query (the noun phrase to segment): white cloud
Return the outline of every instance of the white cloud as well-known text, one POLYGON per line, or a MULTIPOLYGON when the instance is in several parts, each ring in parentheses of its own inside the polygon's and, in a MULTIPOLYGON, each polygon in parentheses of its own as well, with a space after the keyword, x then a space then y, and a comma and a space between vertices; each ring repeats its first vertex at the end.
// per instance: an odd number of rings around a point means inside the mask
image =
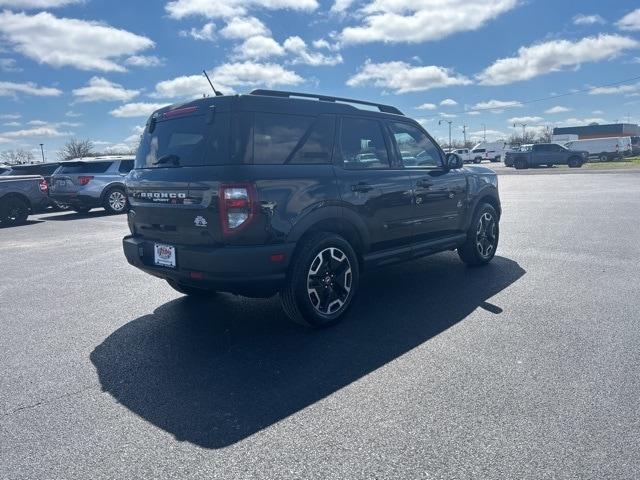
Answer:
POLYGON ((224 2, 214 2, 210 0, 173 0, 166 4, 165 8, 171 18, 180 19, 191 16, 201 16, 207 18, 226 18, 246 15, 250 9, 282 10, 283 9, 305 11, 314 11, 318 6, 317 0, 227 0, 224 2))
POLYGON ((604 114, 604 111, 600 110, 596 110, 592 111, 592 114, 596 115, 600 115, 604 114))
POLYGON ((58 137, 67 136, 73 134, 70 132, 60 132, 57 128, 48 126, 38 126, 33 128, 25 129, 14 131, 2 132, 0 135, 5 138, 12 139, 22 138, 29 137, 58 137))
POLYGON ((449 98, 442 100, 440 103, 441 106, 454 106, 458 105, 458 102, 450 98, 449 98))
POLYGON ((21 114, 13 113, 11 114, 0 114, 0 119, 12 120, 16 120, 21 118, 22 116, 21 114))
POLYGON ((598 87, 594 88, 589 91, 589 95, 606 95, 623 94, 627 94, 635 92, 640 90, 640 83, 636 83, 636 84, 605 87, 598 87))
POLYGON ((470 138, 475 139, 483 139, 486 134, 488 139, 503 138, 507 136, 504 132, 499 131, 490 129, 486 130, 481 130, 477 131, 469 132, 470 138))
POLYGON ((72 111, 67 111, 65 114, 65 116, 73 118, 80 117, 84 114, 72 111))
POLYGON ((624 30, 635 31, 640 30, 640 8, 629 13, 619 20, 616 24, 620 29, 624 30))
POLYGON ((112 116, 121 118, 142 117, 147 117, 154 111, 167 105, 162 103, 127 103, 109 112, 112 116))
POLYGON ((242 44, 238 45, 234 48, 234 53, 233 58, 243 60, 259 60, 268 58, 274 56, 281 56, 285 54, 285 49, 277 42, 273 38, 264 36, 255 36, 246 39, 242 44))
POLYGON ((141 92, 138 90, 127 90, 121 85, 110 81, 102 77, 93 76, 89 81, 87 86, 73 90, 73 94, 77 102, 119 101, 126 102, 137 96, 141 92))
POLYGON ((330 10, 333 13, 344 13, 354 2, 354 0, 335 0, 330 10))
POLYGON ((518 101, 506 101, 491 99, 492 100, 477 103, 471 108, 475 110, 496 109, 500 109, 516 107, 522 107, 522 103, 518 101))
POLYGON ((500 59, 480 73, 477 77, 482 85, 503 85, 533 78, 537 76, 560 70, 564 67, 578 66, 583 63, 610 59, 618 55, 626 49, 637 48, 640 44, 634 39, 617 35, 602 34, 596 37, 587 37, 575 42, 564 40, 554 40, 527 47, 519 48, 517 56, 500 59))
POLYGON ((454 72, 450 69, 438 66, 413 66, 401 61, 396 61, 380 63, 373 63, 368 59, 359 72, 347 80, 347 85, 352 86, 372 85, 391 89, 398 93, 428 90, 434 88, 458 85, 467 85, 471 83, 469 79, 454 72))
POLYGON ((85 0, 0 0, 0 7, 5 7, 17 9, 31 9, 52 8, 61 7, 75 3, 80 3, 85 0))
POLYGON ((559 122, 559 124, 564 125, 588 125, 592 123, 597 123, 599 124, 606 123, 605 119, 598 117, 593 117, 591 118, 569 118, 562 122, 559 122))
POLYGON ((468 115, 472 115, 474 116, 479 115, 482 113, 478 111, 470 111, 466 112, 467 114, 468 115))
POLYGON ((446 113, 440 113, 439 115, 444 118, 457 118, 457 116, 456 114, 446 113))
POLYGON ((62 94, 62 91, 56 88, 50 87, 42 87, 32 82, 17 83, 0 81, 0 96, 16 96, 19 94, 38 96, 58 96, 62 94))
POLYGON ((258 19, 254 17, 235 17, 230 19, 225 27, 219 33, 224 37, 230 39, 245 39, 253 36, 262 35, 266 36, 271 33, 267 27, 258 19))
POLYGON ((331 43, 325 39, 321 38, 312 42, 313 47, 317 49, 326 49, 330 51, 337 51, 341 49, 341 46, 339 42, 331 43))
POLYGON ((16 121, 11 121, 13 122, 9 122, 3 123, 3 126, 12 127, 17 127, 21 126, 21 123, 16 121))
POLYGON ((562 106, 555 106, 546 110, 544 113, 549 114, 555 114, 567 112, 571 110, 572 109, 562 106))
POLYGON ((17 64, 16 60, 12 58, 0 58, 0 71, 9 73, 13 73, 23 71, 17 64))
POLYGON ((179 34, 180 36, 193 38, 197 40, 206 41, 213 41, 215 37, 215 24, 211 22, 204 24, 200 29, 194 27, 187 31, 180 31, 179 34))
MULTIPOLYGON (((275 86, 290 85, 296 85, 301 83, 305 80, 294 72, 286 69, 280 65, 271 63, 236 62, 221 65, 208 72, 217 89, 228 95, 235 92, 234 87, 265 87, 270 88, 275 86)), ((150 96, 155 98, 182 99, 200 97, 204 94, 210 94, 212 89, 203 75, 192 75, 190 76, 182 76, 160 82, 156 85, 155 90, 150 96)))
POLYGON ((47 12, 41 12, 35 15, 30 15, 23 13, 16 13, 6 10, 0 13, 0 33, 14 50, 38 62, 56 67, 71 66, 82 70, 125 71, 124 67, 117 62, 121 57, 130 55, 154 46, 154 42, 146 37, 137 35, 127 31, 96 22, 65 18, 59 18, 47 12))
MULTIPOLYGON (((374 0, 360 10, 363 17, 361 26, 343 28, 340 38, 346 43, 393 42, 418 43, 441 39, 458 32, 477 30, 491 20, 512 9, 518 4, 518 0, 374 0)), ((333 6, 334 11, 346 8, 349 2, 339 2, 333 6)))
POLYGON ((157 56, 152 55, 148 56, 133 55, 127 58, 124 63, 129 66, 141 67, 145 68, 150 67, 156 67, 164 65, 164 60, 157 56))
POLYGON ((508 118, 508 123, 513 124, 518 124, 527 123, 527 124, 543 122, 541 121, 545 120, 541 117, 537 116, 523 116, 519 117, 513 117, 509 119, 508 118))
POLYGON ((293 36, 286 39, 283 44, 284 49, 294 56, 290 63, 295 64, 305 64, 313 66, 323 66, 321 65, 333 66, 343 62, 343 58, 339 53, 334 56, 328 56, 318 52, 313 52, 309 50, 303 39, 297 36, 293 36))
POLYGON ((416 109, 421 110, 434 110, 438 107, 435 104, 431 103, 424 103, 417 107, 416 108, 416 109))
POLYGON ((579 14, 574 16, 572 20, 575 25, 588 25, 601 24, 605 24, 606 22, 602 16, 595 14, 589 15, 579 14))

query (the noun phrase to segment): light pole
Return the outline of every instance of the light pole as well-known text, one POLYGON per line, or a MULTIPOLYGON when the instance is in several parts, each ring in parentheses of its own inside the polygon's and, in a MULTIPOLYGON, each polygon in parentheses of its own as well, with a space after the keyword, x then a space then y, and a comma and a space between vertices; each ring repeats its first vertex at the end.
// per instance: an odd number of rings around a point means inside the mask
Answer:
POLYGON ((38 144, 40 145, 41 149, 42 158, 42 162, 45 163, 45 160, 43 148, 43 143, 38 144))
POLYGON ((464 148, 467 148, 466 143, 467 142, 466 137, 466 131, 467 125, 465 124, 463 124, 462 131, 463 129, 463 134, 464 148))
POLYGON ((483 141, 486 142, 486 124, 483 123, 482 125, 483 127, 483 141))
MULTIPOLYGON (((453 121, 448 120, 444 120, 446 123, 448 123, 449 131, 449 147, 450 151, 452 149, 452 145, 451 128, 453 121)), ((443 121, 443 120, 440 120, 439 121, 438 125, 441 125, 443 121)))
POLYGON ((520 125, 522 128, 522 142, 524 145, 525 141, 525 134, 526 126, 529 124, 525 123, 514 123, 513 126, 515 129, 516 125, 520 125))

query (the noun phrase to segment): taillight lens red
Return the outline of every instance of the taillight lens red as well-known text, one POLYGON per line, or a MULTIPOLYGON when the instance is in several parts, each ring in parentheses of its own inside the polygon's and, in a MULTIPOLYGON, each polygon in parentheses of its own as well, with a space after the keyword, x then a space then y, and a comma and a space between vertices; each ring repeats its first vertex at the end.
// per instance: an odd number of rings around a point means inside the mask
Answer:
POLYGON ((91 176, 79 176, 78 179, 80 183, 80 185, 86 185, 95 177, 91 176))
POLYGON ((39 188, 41 192, 46 193, 48 190, 48 184, 45 179, 41 179, 40 181, 39 179, 39 188))
POLYGON ((233 185, 223 185, 220 189, 220 215, 223 232, 227 234, 235 232, 249 223, 254 216, 255 200, 255 190, 252 184, 237 184, 233 185))

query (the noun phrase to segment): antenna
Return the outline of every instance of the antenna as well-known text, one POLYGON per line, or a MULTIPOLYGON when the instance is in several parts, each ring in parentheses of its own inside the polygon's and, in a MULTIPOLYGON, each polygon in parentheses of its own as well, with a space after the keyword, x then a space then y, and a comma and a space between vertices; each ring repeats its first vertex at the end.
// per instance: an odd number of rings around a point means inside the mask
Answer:
POLYGON ((223 94, 215 89, 206 71, 203 69, 202 71, 209 83, 216 96, 222 96, 223 94))

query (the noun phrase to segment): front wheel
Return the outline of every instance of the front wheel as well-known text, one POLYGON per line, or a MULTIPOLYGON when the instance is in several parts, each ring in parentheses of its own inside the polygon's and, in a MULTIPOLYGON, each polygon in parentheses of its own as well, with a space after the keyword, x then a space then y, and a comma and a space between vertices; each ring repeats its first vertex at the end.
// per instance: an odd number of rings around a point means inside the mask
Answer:
POLYGON ((0 204, 0 221, 5 224, 11 226, 24 224, 29 216, 29 206, 25 201, 20 198, 14 197, 10 197, 3 200, 0 204))
POLYGON ((528 164, 526 160, 522 159, 517 159, 514 163, 514 167, 519 170, 528 168, 528 164))
POLYGON ((568 166, 571 168, 579 168, 582 166, 582 162, 580 158, 576 157, 571 157, 568 161, 568 166))
POLYGON ((294 322, 317 328, 333 325, 343 318, 353 300, 359 284, 359 266, 357 257, 351 245, 341 236, 326 232, 316 232, 307 237, 300 246, 292 261, 285 285, 280 292, 281 303, 286 314, 294 322))
POLYGON ((499 237, 499 220, 496 210, 489 204, 481 204, 477 208, 472 219, 471 224, 467 232, 467 237, 465 243, 457 249, 460 259, 469 266, 479 266, 484 265, 490 262, 494 256, 498 245, 499 237))
POLYGON ((474 157, 473 163, 477 164, 481 163, 481 160, 483 160, 479 157, 475 158, 474 157))

